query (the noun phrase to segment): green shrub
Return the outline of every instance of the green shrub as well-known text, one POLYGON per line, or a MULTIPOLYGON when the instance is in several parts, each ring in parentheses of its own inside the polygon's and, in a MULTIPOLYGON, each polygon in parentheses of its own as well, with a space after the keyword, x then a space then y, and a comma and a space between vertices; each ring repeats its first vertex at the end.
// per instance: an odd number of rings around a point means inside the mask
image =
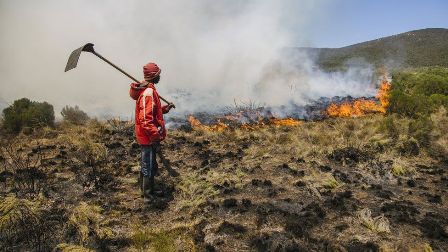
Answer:
POLYGON ((418 94, 414 95, 409 95, 397 90, 393 90, 391 93, 391 98, 388 110, 390 112, 409 117, 416 118, 422 115, 427 115, 431 110, 431 103, 429 97, 422 95, 418 94))
POLYGON ((432 94, 429 98, 429 100, 433 109, 437 109, 441 107, 441 106, 448 107, 448 95, 438 94, 432 94))
POLYGON ((388 113, 394 113, 413 118, 417 118, 423 116, 427 116, 441 106, 448 106, 448 68, 438 67, 434 67, 432 68, 423 68, 412 71, 396 73, 393 75, 392 88, 390 95, 390 105, 388 109, 388 113))
POLYGON ((71 107, 67 105, 62 109, 61 114, 63 118, 64 121, 78 125, 82 125, 86 123, 89 119, 89 116, 77 106, 73 107, 71 107))
POLYGON ((46 126, 53 126, 55 118, 54 115, 54 110, 52 105, 46 102, 39 102, 31 101, 27 98, 23 98, 15 101, 12 105, 8 107, 3 110, 3 128, 8 132, 12 133, 16 133, 20 132, 23 128, 28 127, 32 129, 34 128, 46 126))

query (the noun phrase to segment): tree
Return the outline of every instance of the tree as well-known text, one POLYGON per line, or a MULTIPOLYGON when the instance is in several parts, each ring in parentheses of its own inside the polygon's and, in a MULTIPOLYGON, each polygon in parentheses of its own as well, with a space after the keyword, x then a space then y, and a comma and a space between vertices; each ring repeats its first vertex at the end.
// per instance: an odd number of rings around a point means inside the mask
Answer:
POLYGON ((89 120, 89 116, 77 106, 73 107, 71 107, 67 105, 62 109, 61 114, 63 116, 63 120, 77 125, 81 125, 84 124, 89 120))
POLYGON ((14 133, 18 133, 25 127, 35 128, 39 127, 48 126, 54 126, 54 110, 52 105, 46 102, 39 102, 31 101, 27 98, 23 98, 21 99, 15 100, 13 104, 3 110, 3 127, 7 132, 14 133))

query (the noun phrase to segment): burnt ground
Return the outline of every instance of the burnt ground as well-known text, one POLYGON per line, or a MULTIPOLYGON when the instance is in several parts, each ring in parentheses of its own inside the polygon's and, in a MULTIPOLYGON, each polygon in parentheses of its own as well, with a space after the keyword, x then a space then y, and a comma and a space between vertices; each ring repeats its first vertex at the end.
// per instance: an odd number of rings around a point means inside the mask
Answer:
MULTIPOLYGON (((384 137, 374 144, 366 139, 376 135, 364 132, 376 118, 372 118, 357 126, 349 125, 349 130, 358 131, 366 138, 344 138, 345 121, 332 122, 325 126, 310 122, 294 128, 267 127, 253 131, 229 130, 222 132, 186 131, 178 130, 171 131, 163 146, 165 163, 159 162, 161 174, 156 180, 160 192, 154 202, 144 205, 137 182, 138 172, 139 147, 134 141, 132 127, 112 125, 80 126, 64 126, 31 136, 22 135, 14 141, 15 151, 32 157, 42 155, 41 164, 36 168, 43 174, 35 177, 35 189, 27 190, 13 182, 21 177, 8 165, 6 152, 2 153, 1 198, 11 195, 31 201, 41 201, 39 222, 44 228, 37 230, 27 230, 19 234, 28 236, 43 233, 47 240, 38 241, 44 251, 58 247, 76 245, 99 251, 139 251, 144 250, 167 251, 180 250, 221 251, 420 251, 431 248, 435 251, 444 251, 448 246, 448 206, 447 202, 448 178, 448 163, 442 159, 432 158, 422 149, 412 155, 403 155, 384 137), (89 154, 80 151, 83 147, 70 139, 87 135, 88 140, 107 148, 107 159, 91 161, 82 158, 89 154), (74 211, 83 202, 99 208, 97 217, 88 217, 84 224, 73 221, 74 211), (88 228, 87 236, 80 231, 82 224, 88 228), (168 166, 176 171, 168 173, 168 166)), ((12 250, 39 250, 31 243, 18 243, 17 237, 4 242, 3 246, 12 250)))

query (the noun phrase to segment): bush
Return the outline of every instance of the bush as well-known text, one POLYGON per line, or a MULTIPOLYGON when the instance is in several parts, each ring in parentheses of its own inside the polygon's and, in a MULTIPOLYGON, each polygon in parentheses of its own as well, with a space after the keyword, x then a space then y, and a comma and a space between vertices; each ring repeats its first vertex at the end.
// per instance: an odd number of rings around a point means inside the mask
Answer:
POLYGON ((429 98, 423 95, 409 95, 394 89, 391 93, 391 98, 388 110, 390 112, 412 118, 417 118, 422 115, 427 115, 431 110, 431 102, 429 98))
POLYGON ((86 123, 89 119, 89 116, 77 106, 73 107, 71 107, 67 105, 62 109, 61 114, 63 118, 64 121, 72 123, 77 125, 81 125, 86 123))
POLYGON ((49 126, 53 126, 55 118, 54 115, 54 110, 52 105, 46 102, 39 102, 31 101, 27 98, 23 98, 15 101, 12 105, 8 107, 3 110, 3 127, 7 132, 12 133, 18 133, 25 127, 33 129, 38 127, 49 126))
POLYGON ((411 72, 406 72, 396 73, 393 75, 392 88, 390 98, 390 105, 387 112, 395 113, 409 117, 416 118, 423 116, 427 116, 441 106, 448 106, 448 68, 436 67, 431 68, 424 68, 411 72))

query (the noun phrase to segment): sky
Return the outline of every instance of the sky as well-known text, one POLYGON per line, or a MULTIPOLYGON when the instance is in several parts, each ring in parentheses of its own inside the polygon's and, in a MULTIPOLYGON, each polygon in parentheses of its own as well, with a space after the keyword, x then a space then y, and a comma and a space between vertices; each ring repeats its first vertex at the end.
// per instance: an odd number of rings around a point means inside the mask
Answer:
POLYGON ((341 47, 374 39, 414 30, 426 28, 448 28, 448 1, 444 0, 332 0, 325 3, 322 8, 322 11, 319 17, 313 20, 311 25, 313 28, 310 33, 310 46, 321 47, 341 47))
POLYGON ((448 28, 448 1, 436 0, 417 1, 353 0, 251 0, 244 1, 209 0, 173 0, 169 1, 143 0, 116 1, 111 0, 39 0, 0 0, 0 106, 0 110, 23 96, 38 101, 47 101, 55 106, 56 116, 64 105, 77 105, 91 115, 100 117, 131 116, 134 103, 128 98, 129 80, 93 56, 83 53, 76 69, 63 73, 70 52, 88 42, 93 42, 97 51, 141 80, 141 67, 149 61, 157 62, 162 69, 162 80, 158 87, 159 93, 177 104, 176 113, 187 113, 232 104, 236 100, 274 106, 305 103, 309 100, 323 96, 342 95, 362 96, 371 95, 374 90, 368 82, 373 69, 352 69, 345 74, 327 74, 315 69, 312 60, 304 55, 297 56, 294 60, 300 63, 300 71, 279 60, 279 49, 287 47, 303 46, 320 47, 340 47, 412 30, 433 27, 448 28))

